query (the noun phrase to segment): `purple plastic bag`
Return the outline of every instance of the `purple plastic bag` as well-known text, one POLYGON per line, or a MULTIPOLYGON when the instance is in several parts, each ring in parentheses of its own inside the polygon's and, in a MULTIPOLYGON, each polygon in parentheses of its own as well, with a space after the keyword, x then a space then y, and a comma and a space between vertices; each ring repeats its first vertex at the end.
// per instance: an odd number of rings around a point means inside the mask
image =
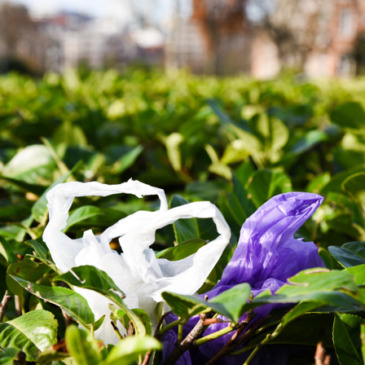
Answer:
MULTIPOLYGON (((273 294, 291 277, 305 269, 325 266, 318 253, 318 249, 313 242, 304 242, 293 237, 295 233, 314 213, 323 201, 323 197, 317 194, 292 192, 275 196, 263 205, 250 217, 246 220, 242 227, 238 244, 233 256, 223 272, 221 279, 213 289, 206 293, 210 299, 240 283, 246 282, 251 285, 253 295, 255 296, 269 288, 273 294)), ((185 354, 176 364, 181 365, 192 365, 204 363, 221 350, 232 334, 227 334, 185 354)), ((259 364, 267 364, 266 358, 270 358, 270 363, 283 365, 287 363, 287 355, 284 348, 278 352, 271 347, 261 349, 252 361, 252 365, 259 364)), ((176 328, 167 332, 163 339, 163 358, 166 359, 173 348, 176 341, 176 328)), ((255 309, 255 321, 268 315, 272 309, 283 307, 281 304, 269 304, 255 309)), ((242 364, 248 354, 240 356, 225 356, 218 364, 242 364)), ((227 323, 219 323, 210 326, 205 332, 204 337, 227 326, 227 323)), ((184 335, 188 334, 199 318, 192 318, 184 327, 184 335)), ((173 320, 173 316, 170 316, 169 320, 173 320)), ((245 314, 241 319, 245 318, 245 314)))

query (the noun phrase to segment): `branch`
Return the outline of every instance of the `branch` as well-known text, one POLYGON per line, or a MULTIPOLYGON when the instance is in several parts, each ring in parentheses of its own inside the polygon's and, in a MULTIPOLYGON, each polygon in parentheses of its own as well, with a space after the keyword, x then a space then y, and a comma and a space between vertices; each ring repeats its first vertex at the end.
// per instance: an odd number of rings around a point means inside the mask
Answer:
POLYGON ((245 322, 242 322, 237 330, 232 336, 231 338, 219 352, 205 364, 207 365, 212 365, 216 363, 223 357, 231 353, 242 343, 247 341, 255 334, 256 330, 268 317, 257 321, 252 326, 246 333, 241 336, 242 332, 247 328, 248 324, 252 321, 253 317, 253 312, 249 312, 248 316, 245 322))
POLYGON ((206 318, 207 314, 206 315, 205 313, 200 315, 200 319, 198 322, 192 330, 182 342, 176 344, 174 349, 167 359, 164 363, 163 365, 174 365, 178 359, 182 356, 184 352, 188 350, 193 344, 196 338, 197 338, 203 333, 204 329, 204 322, 206 318))
POLYGON ((153 352, 151 349, 150 351, 148 351, 146 355, 142 364, 140 365, 148 365, 150 359, 153 352))
POLYGON ((316 351, 314 359, 315 359, 315 365, 330 365, 330 359, 331 359, 330 355, 325 356, 325 349, 322 344, 322 342, 319 342, 317 345, 316 351))
POLYGON ((12 297, 8 295, 8 291, 6 291, 4 296, 0 304, 0 324, 3 321, 7 308, 9 301, 12 300, 12 297))
POLYGON ((135 332, 135 331, 132 321, 129 321, 129 327, 127 333, 127 337, 128 337, 132 336, 135 332))
POLYGON ((123 337, 119 331, 118 327, 115 325, 113 321, 111 321, 111 324, 116 334, 119 339, 119 340, 123 340, 123 337))
POLYGON ((165 313, 161 316, 156 329, 155 332, 154 337, 158 339, 160 338, 160 332, 159 334, 160 328, 164 320, 168 315, 172 313, 172 311, 170 311, 165 313))

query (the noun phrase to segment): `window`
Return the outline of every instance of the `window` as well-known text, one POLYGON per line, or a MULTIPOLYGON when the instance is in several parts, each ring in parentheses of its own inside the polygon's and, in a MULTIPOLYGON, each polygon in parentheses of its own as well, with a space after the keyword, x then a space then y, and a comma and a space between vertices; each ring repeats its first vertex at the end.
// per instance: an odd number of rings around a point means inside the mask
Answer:
POLYGON ((353 35, 354 25, 354 19, 352 10, 349 8, 344 8, 340 10, 339 23, 339 33, 342 37, 347 38, 351 37, 353 35))

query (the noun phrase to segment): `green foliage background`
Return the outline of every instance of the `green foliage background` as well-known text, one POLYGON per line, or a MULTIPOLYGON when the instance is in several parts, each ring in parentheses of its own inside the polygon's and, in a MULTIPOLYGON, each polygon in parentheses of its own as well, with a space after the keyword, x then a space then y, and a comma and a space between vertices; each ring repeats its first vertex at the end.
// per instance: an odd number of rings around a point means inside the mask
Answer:
MULTIPOLYGON (((319 245, 321 255, 329 269, 340 269, 365 264, 365 257, 357 247, 365 247, 365 123, 365 79, 347 80, 310 81, 286 77, 271 81, 259 81, 243 76, 231 78, 197 77, 183 71, 144 71, 132 69, 122 74, 112 70, 82 74, 69 70, 64 75, 48 74, 37 80, 14 74, 0 77, 0 297, 8 290, 19 298, 19 307, 11 306, 6 315, 7 331, 13 331, 12 322, 33 315, 49 324, 49 339, 24 345, 13 343, 2 357, 13 359, 11 348, 27 348, 28 360, 46 364, 58 358, 47 353, 38 359, 39 354, 64 335, 65 327, 61 313, 25 289, 24 280, 50 287, 55 271, 48 252, 41 239, 48 217, 44 192, 53 184, 68 181, 97 181, 110 184, 121 183, 131 178, 165 189, 172 207, 185 204, 189 201, 208 200, 216 204, 223 214, 232 230, 231 244, 199 292, 205 292, 217 282, 237 243, 240 228, 247 217, 275 194, 292 191, 308 191, 325 196, 325 202, 297 234, 319 245), (58 323, 58 331, 48 317, 52 311, 58 323), (345 243, 358 241, 358 245, 339 247, 345 243)), ((158 207, 158 201, 120 196, 105 198, 85 198, 75 199, 66 230, 72 237, 81 237, 84 231, 91 228, 98 233, 125 216, 140 209, 153 210, 158 207)), ((185 257, 216 235, 211 222, 184 220, 159 231, 153 246, 159 256, 174 260, 185 257)), ((335 316, 333 333, 343 337, 343 326, 360 328, 361 318, 355 324, 340 311, 335 316)), ((73 356, 72 341, 89 341, 84 333, 71 329, 69 335, 69 351, 73 356)), ((142 352, 159 346, 149 337, 150 345, 132 344, 142 352)), ((346 364, 336 341, 325 344, 335 348, 340 364, 346 364)), ((98 361, 108 362, 93 346, 85 350, 89 357, 96 350, 98 361)), ((85 313, 70 312, 75 320, 85 321, 85 313)), ((362 354, 357 348, 356 359, 361 362, 362 354)), ((295 302, 301 302, 305 297, 298 297, 295 302)), ((0 345, 5 348, 2 338, 0 333, 0 345)))

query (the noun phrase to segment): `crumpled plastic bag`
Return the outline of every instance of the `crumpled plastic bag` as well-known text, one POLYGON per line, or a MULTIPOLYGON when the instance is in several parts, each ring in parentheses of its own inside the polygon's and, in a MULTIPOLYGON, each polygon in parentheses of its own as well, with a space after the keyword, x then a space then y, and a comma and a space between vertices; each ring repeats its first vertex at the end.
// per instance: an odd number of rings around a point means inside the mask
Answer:
MULTIPOLYGON (((161 292, 166 291, 182 294, 193 294, 200 288, 219 259, 230 239, 230 229, 217 207, 209 202, 196 202, 169 209, 164 191, 137 181, 130 180, 118 185, 107 185, 96 182, 83 183, 71 182, 57 185, 47 193, 49 216, 49 222, 43 234, 43 238, 58 269, 64 273, 76 266, 92 265, 106 272, 126 295, 125 302, 129 308, 142 308, 149 314, 154 325, 156 325, 154 311, 157 303, 162 301, 161 292), (133 194, 140 198, 147 195, 157 195, 161 203, 159 211, 139 211, 117 222, 96 237, 91 230, 85 231, 83 237, 78 239, 71 239, 62 231, 66 226, 70 208, 75 197, 90 196, 107 196, 122 193, 133 194), (153 250, 149 247, 154 241, 155 231, 179 219, 194 218, 212 218, 217 227, 218 237, 202 247, 194 254, 182 260, 176 261, 157 259, 153 250), (110 241, 118 236, 123 253, 119 254, 110 248, 110 241)), ((75 291, 84 296, 95 315, 95 320, 110 313, 108 306, 109 300, 97 293, 87 289, 75 288, 75 291)), ((95 336, 108 344, 114 344, 119 341, 109 321, 105 320, 102 326, 95 332, 95 336)), ((120 333, 125 333, 124 327, 119 323, 120 333)))
MULTIPOLYGON (((323 197, 317 194, 292 192, 275 196, 265 203, 251 216, 244 223, 241 230, 238 245, 230 261, 224 270, 221 279, 213 289, 206 293, 210 299, 238 284, 246 282, 251 285, 254 297, 268 289, 274 294, 291 277, 303 270, 316 267, 326 267, 318 254, 318 249, 313 242, 305 242, 300 239, 295 239, 294 235, 307 219, 311 217, 323 201, 323 197)), ((212 341, 198 348, 177 361, 176 365, 192 365, 205 363, 223 348, 233 334, 227 334, 212 341)), ((260 350, 253 360, 251 364, 267 364, 265 359, 276 351, 270 346, 260 350)), ((268 315, 272 309, 285 306, 281 304, 268 304, 254 310, 256 315, 253 322, 268 315)), ((246 353, 240 356, 225 356, 216 364, 221 365, 228 365, 242 364, 248 355, 246 353)), ((163 358, 165 361, 171 350, 170 340, 175 336, 166 334, 162 339, 163 347, 163 358)), ((228 323, 219 323, 211 325, 205 332, 204 337, 226 327, 228 323)), ((184 337, 188 334, 197 322, 199 318, 193 317, 184 327, 184 337)), ((272 357, 271 363, 285 365, 288 359, 280 354, 280 361, 272 357)), ((170 315, 168 321, 177 319, 170 315)), ((245 314, 240 320, 245 320, 245 314)), ((173 329, 168 332, 177 330, 173 329)))

